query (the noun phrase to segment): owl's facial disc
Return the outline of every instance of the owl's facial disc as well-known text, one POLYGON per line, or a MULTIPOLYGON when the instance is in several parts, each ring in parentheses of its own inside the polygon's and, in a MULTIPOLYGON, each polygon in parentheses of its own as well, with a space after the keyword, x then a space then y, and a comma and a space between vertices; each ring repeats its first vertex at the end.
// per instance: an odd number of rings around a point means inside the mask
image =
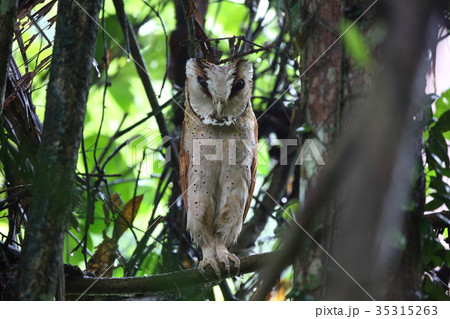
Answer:
POLYGON ((242 115, 249 103, 252 87, 253 66, 247 60, 241 60, 224 66, 220 66, 210 63, 203 59, 191 59, 187 61, 186 70, 186 91, 189 104, 194 112, 201 120, 204 124, 221 126, 234 124, 238 118, 242 115))

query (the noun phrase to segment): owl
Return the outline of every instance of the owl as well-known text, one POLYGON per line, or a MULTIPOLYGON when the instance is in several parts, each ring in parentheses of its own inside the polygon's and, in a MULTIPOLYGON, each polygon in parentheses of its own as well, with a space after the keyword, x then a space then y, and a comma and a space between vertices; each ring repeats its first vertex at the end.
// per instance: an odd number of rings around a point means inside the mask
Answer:
POLYGON ((187 212, 187 227, 193 240, 201 249, 203 258, 199 263, 198 269, 204 275, 206 266, 210 265, 220 280, 221 276, 219 266, 222 262, 229 276, 232 267, 239 273, 240 259, 228 250, 236 242, 250 205, 254 189, 257 163, 257 123, 250 100, 252 89, 253 66, 250 62, 241 59, 225 66, 219 66, 202 59, 189 59, 186 66, 185 99, 185 111, 180 144, 180 180, 185 208, 187 212))

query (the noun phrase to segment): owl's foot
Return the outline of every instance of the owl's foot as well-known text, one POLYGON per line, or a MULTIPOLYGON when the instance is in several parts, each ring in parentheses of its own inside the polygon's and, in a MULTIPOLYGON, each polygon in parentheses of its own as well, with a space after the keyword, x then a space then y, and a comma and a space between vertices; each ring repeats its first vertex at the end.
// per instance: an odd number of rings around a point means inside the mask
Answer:
POLYGON ((221 280, 221 274, 219 265, 217 261, 214 256, 210 256, 212 257, 206 257, 202 260, 199 262, 198 269, 201 275, 206 279, 208 279, 206 276, 206 271, 205 269, 207 265, 210 265, 214 271, 219 280, 221 280))
POLYGON ((237 269, 236 275, 238 275, 240 271, 240 261, 238 257, 234 254, 230 253, 227 250, 218 252, 217 256, 217 260, 219 263, 223 263, 227 272, 229 277, 231 277, 231 263, 234 263, 233 268, 237 269))

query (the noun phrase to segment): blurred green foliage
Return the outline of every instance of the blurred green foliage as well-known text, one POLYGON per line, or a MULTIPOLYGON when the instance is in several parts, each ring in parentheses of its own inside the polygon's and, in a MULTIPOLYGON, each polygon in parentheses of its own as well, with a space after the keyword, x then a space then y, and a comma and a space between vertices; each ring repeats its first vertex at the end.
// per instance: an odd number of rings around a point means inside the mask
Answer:
MULTIPOLYGON (((433 105, 429 103, 428 113, 430 121, 424 134, 426 191, 427 201, 425 207, 426 212, 450 211, 450 188, 449 184, 450 179, 449 139, 450 137, 450 89, 441 94, 433 105)), ((442 274, 450 268, 450 251, 443 247, 449 244, 448 237, 449 239, 448 226, 441 229, 435 229, 427 220, 423 219, 421 232, 423 244, 422 251, 422 259, 425 267, 424 292, 426 300, 449 300, 445 287, 449 284, 442 281, 442 274)))
POLYGON ((347 53, 356 64, 362 67, 366 67, 367 65, 372 63, 371 55, 368 44, 358 28, 358 26, 345 20, 341 24, 340 31, 342 35, 342 40, 347 53))

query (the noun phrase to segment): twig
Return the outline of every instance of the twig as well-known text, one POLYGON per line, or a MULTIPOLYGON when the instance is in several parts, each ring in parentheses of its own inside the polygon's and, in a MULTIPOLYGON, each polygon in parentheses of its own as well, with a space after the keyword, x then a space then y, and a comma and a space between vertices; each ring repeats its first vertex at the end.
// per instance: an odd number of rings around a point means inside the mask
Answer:
MULTIPOLYGON (((119 131, 119 130, 114 134, 114 138, 118 138, 123 135, 127 133, 136 127, 147 121, 150 118, 157 115, 158 114, 165 108, 170 105, 170 103, 173 101, 169 100, 159 107, 159 108, 148 113, 147 114, 144 118, 133 124, 127 128, 119 131)), ((174 98, 178 96, 180 94, 179 93, 174 96, 174 98)))
POLYGON ((140 136, 138 135, 136 135, 128 139, 115 148, 113 151, 104 162, 100 170, 102 172, 104 172, 106 166, 111 159, 120 152, 121 149, 129 144, 134 140, 140 136))
POLYGON ((248 51, 243 51, 236 54, 225 59, 220 60, 217 64, 221 64, 244 57, 244 56, 262 51, 266 51, 272 49, 274 46, 275 48, 275 43, 273 43, 257 49, 253 49, 248 51))
MULTIPOLYGON (((105 76, 103 92, 102 101, 102 107, 99 126, 94 144, 93 156, 95 164, 95 169, 99 169, 101 163, 97 159, 97 155, 98 145, 100 138, 102 130, 105 117, 106 101, 106 95, 108 88, 112 85, 109 82, 109 73, 108 71, 109 67, 109 63, 107 60, 107 51, 105 31, 105 0, 103 0, 102 9, 102 38, 104 58, 104 68, 105 76)), ((86 172, 88 172, 87 167, 86 168, 86 172)))
POLYGON ((252 46, 256 46, 260 48, 265 48, 265 46, 260 45, 248 40, 243 36, 234 36, 230 37, 226 37, 214 38, 202 39, 198 39, 195 41, 202 42, 214 42, 222 40, 234 40, 236 39, 240 41, 243 41, 252 45, 252 46))
MULTIPOLYGON (((115 134, 109 138, 108 144, 105 146, 101 154, 99 160, 98 158, 98 163, 102 163, 102 162, 110 148, 113 144, 116 139, 117 139, 116 136, 117 132, 119 132, 128 114, 126 112, 122 118, 121 122, 118 127, 115 134)), ((98 171, 98 167, 94 167, 92 171, 91 170, 91 174, 95 174, 94 173, 97 169, 98 171)))

